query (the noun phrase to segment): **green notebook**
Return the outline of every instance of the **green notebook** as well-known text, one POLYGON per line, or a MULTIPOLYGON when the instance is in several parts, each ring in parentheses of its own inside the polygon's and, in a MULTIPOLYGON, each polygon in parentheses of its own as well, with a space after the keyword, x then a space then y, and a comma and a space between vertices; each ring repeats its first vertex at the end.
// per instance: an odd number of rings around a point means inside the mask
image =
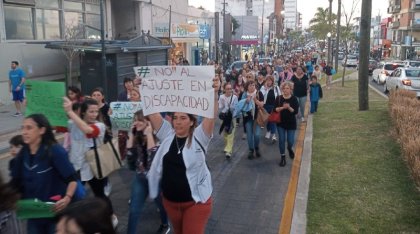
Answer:
POLYGON ((55 214, 53 210, 54 203, 48 202, 43 202, 36 199, 25 199, 23 200, 19 200, 17 204, 17 216, 19 219, 23 219, 44 218, 51 218, 55 216, 55 214))

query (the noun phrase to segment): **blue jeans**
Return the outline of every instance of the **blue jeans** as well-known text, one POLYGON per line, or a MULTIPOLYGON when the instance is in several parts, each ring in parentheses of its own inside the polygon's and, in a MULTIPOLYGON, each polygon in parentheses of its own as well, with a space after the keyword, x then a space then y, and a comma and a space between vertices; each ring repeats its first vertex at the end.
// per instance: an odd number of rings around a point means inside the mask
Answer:
POLYGON ((311 106, 310 113, 312 113, 317 112, 318 102, 319 101, 311 101, 311 106))
POLYGON ((56 230, 56 224, 53 218, 49 219, 29 219, 27 222, 27 233, 30 234, 54 234, 56 230))
MULTIPOLYGON (((137 233, 137 225, 139 221, 140 214, 144 206, 147 197, 149 192, 148 185, 148 181, 145 175, 137 173, 133 181, 131 189, 131 201, 129 207, 129 215, 127 231, 128 234, 133 234, 137 233)), ((162 199, 160 195, 154 200, 159 210, 161 222, 163 224, 168 224, 168 220, 167 215, 162 203, 162 199)))
POLYGON ((301 117, 304 117, 305 106, 307 98, 307 96, 302 96, 304 97, 297 97, 299 105, 299 113, 301 117))
POLYGON ((245 124, 247 138, 248 146, 250 151, 254 151, 255 149, 259 149, 259 145, 260 137, 261 127, 255 124, 256 126, 254 127, 255 120, 248 120, 245 124))
POLYGON ((280 154, 283 155, 285 154, 286 145, 285 147, 286 138, 287 136, 287 143, 289 148, 292 148, 294 144, 295 140, 295 134, 296 130, 289 130, 278 126, 277 128, 279 137, 279 146, 280 154))
MULTIPOLYGON (((276 130, 276 125, 275 123, 267 122, 267 132, 268 130, 271 134, 275 134, 276 130)), ((264 105, 264 109, 269 113, 273 112, 274 106, 270 105, 264 105)))

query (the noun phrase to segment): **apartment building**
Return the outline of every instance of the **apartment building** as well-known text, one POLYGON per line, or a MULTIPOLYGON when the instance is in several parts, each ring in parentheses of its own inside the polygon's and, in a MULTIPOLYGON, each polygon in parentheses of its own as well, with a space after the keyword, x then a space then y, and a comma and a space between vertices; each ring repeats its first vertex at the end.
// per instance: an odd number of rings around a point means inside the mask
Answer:
POLYGON ((392 14, 392 22, 391 27, 392 33, 391 42, 392 40, 391 49, 391 57, 402 59, 413 58, 417 58, 418 54, 417 51, 420 51, 420 0, 389 0, 388 14, 392 14))

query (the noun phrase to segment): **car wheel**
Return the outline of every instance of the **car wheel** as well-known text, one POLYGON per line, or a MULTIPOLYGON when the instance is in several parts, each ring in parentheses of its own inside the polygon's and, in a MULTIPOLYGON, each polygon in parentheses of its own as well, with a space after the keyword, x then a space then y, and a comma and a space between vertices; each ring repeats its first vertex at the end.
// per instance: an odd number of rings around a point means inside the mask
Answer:
POLYGON ((386 82, 384 84, 384 93, 387 94, 389 93, 389 91, 387 87, 386 82))

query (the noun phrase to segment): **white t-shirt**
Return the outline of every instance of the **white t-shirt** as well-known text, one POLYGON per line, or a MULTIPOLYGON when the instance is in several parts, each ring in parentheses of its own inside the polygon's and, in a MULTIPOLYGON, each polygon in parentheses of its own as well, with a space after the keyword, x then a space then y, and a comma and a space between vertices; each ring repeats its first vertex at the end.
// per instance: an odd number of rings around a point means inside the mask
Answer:
POLYGON ((218 103, 219 107, 219 111, 223 113, 225 113, 230 109, 233 113, 233 111, 235 108, 235 106, 238 101, 238 100, 237 96, 232 94, 232 95, 228 97, 227 98, 225 94, 224 94, 220 96, 218 103), (229 104, 230 102, 230 106, 229 104))

